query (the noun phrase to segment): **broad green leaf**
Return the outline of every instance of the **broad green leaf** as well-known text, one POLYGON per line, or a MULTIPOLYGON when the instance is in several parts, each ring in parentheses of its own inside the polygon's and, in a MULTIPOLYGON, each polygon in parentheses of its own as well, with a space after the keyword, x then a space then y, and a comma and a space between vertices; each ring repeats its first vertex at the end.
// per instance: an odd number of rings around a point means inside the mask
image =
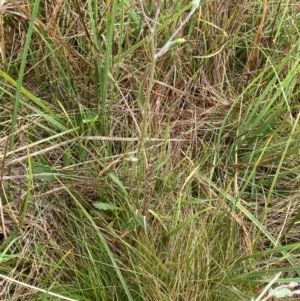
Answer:
POLYGON ((121 190, 124 194, 124 195, 128 196, 128 193, 122 182, 120 180, 115 174, 111 173, 108 174, 108 175, 115 184, 117 184, 117 185, 121 190))
POLYGON ((96 202, 92 204, 94 205, 93 206, 98 209, 103 210, 120 211, 122 211, 122 208, 116 206, 108 203, 100 202, 96 202))

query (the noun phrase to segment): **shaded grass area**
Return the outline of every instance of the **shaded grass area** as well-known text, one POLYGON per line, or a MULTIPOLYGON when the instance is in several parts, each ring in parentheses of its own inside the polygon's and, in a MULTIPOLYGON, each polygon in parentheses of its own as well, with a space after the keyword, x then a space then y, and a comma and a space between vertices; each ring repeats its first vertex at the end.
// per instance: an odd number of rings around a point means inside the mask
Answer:
POLYGON ((158 6, 150 0, 144 7, 144 16, 140 1, 81 2, 77 1, 9 1, 1 4, 1 78, 0 97, 1 219, 1 232, 5 238, 0 245, 1 299, 7 300, 250 300, 279 271, 285 272, 279 282, 298 281, 299 250, 299 96, 299 6, 296 1, 245 1, 241 3, 212 1, 203 2, 178 35, 187 41, 154 61, 152 56, 172 35, 190 11, 191 6, 188 1, 162 3, 158 14, 158 6), (153 37, 147 23, 153 24, 153 37))

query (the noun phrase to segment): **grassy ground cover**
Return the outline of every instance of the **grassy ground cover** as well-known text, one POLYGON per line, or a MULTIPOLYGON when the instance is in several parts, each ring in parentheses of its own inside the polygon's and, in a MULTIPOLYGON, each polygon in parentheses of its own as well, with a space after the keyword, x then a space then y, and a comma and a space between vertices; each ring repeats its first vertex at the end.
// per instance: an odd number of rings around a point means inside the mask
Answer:
POLYGON ((299 126, 300 6, 296 0, 208 1, 120 1, 5 0, 0 2, 0 184, 0 235, 0 300, 76 300, 80 301, 125 300, 252 300, 273 279, 272 285, 299 282, 299 235, 300 207, 299 162, 300 130, 299 126))

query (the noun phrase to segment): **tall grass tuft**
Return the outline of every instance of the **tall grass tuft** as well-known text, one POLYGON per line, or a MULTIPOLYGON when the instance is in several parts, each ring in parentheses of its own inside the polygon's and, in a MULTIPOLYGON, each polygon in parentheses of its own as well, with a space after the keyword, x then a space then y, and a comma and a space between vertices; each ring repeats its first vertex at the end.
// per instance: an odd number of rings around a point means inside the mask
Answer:
POLYGON ((299 278, 299 98, 299 7, 295 1, 244 1, 237 5, 235 1, 60 1, 11 1, 0 3, 0 217, 0 300, 135 300, 268 300, 274 297, 297 298, 299 278))

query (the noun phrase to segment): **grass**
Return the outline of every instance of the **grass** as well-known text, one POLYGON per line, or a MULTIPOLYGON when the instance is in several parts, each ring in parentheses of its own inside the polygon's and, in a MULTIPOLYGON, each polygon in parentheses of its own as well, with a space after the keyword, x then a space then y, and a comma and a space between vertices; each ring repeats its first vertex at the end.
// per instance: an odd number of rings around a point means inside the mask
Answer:
POLYGON ((140 1, 11 1, 2 1, 0 8, 1 51, 0 120, 1 199, 0 294, 2 300, 160 300, 268 300, 259 293, 269 286, 299 282, 299 150, 299 46, 299 6, 296 1, 244 1, 238 5, 233 1, 202 1, 199 8, 189 1, 146 1, 143 8, 140 1), (174 48, 168 49, 170 37, 172 41, 180 39, 174 48))

